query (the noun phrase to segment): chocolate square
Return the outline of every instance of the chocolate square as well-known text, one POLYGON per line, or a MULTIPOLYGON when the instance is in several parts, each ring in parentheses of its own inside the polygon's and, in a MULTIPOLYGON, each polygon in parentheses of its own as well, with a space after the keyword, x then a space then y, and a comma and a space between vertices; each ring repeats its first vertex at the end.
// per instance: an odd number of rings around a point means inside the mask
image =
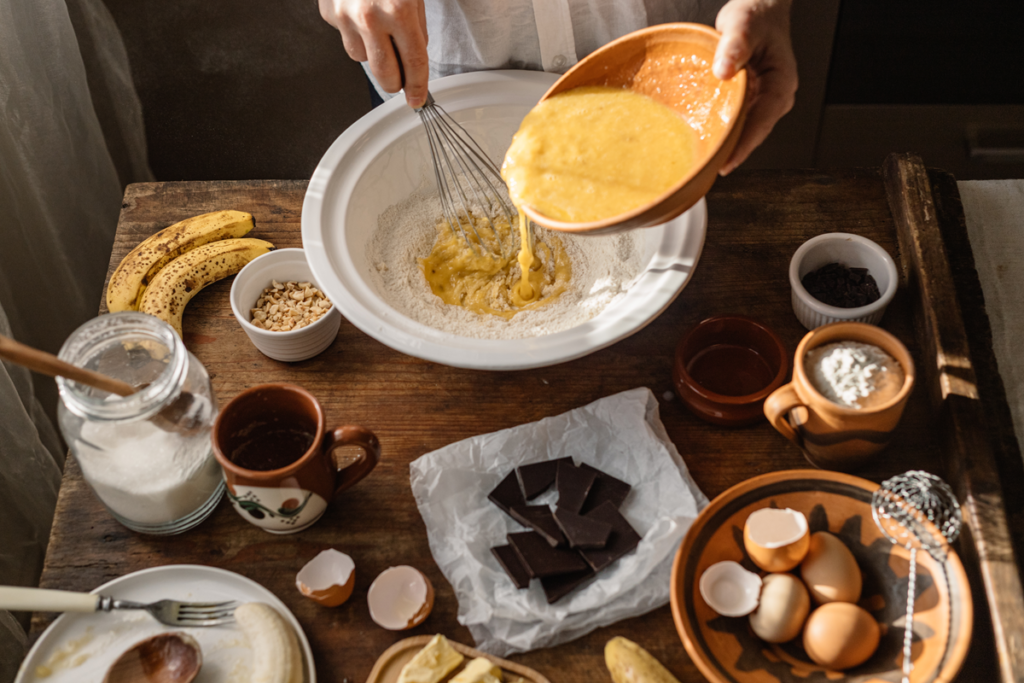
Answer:
POLYGON ((509 533, 506 538, 533 577, 542 578, 556 575, 583 571, 587 569, 587 564, 577 551, 566 548, 552 548, 543 537, 533 531, 509 533))
POLYGON ((511 507, 519 505, 525 505, 525 500, 519 485, 518 477, 513 469, 488 495, 488 499, 509 515, 511 507))
POLYGON ((531 500, 547 490, 555 481, 557 465, 562 459, 571 461, 571 457, 523 465, 516 469, 526 500, 531 500))
POLYGON ((558 462, 556 473, 556 487, 558 491, 557 507, 575 513, 579 513, 596 478, 596 472, 592 470, 586 470, 576 467, 569 458, 558 462))
POLYGON ((503 546, 491 547, 491 552, 517 588, 523 589, 528 587, 531 579, 528 569, 524 566, 513 548, 509 545, 501 545, 503 546))
POLYGON ((548 604, 552 604, 566 595, 580 585, 594 578, 597 574, 589 567, 584 571, 542 578, 541 582, 548 604))
POLYGON ((613 503, 606 501, 585 516, 591 519, 607 523, 612 526, 612 531, 608 541, 604 548, 591 550, 581 550, 580 552, 595 572, 599 571, 634 549, 642 539, 621 514, 613 503))
POLYGON ((616 508, 620 507, 631 490, 631 485, 621 480, 584 463, 580 465, 581 469, 593 471, 597 475, 594 483, 585 501, 581 514, 585 515, 599 506, 606 501, 611 501, 616 508))
POLYGON ((554 520, 563 532, 571 547, 579 549, 600 549, 606 546, 613 526, 608 523, 576 514, 560 508, 553 515, 554 520))
POLYGON ((524 505, 511 507, 510 515, 517 521, 526 526, 531 528, 543 537, 553 547, 566 544, 566 540, 550 509, 547 505, 524 505))

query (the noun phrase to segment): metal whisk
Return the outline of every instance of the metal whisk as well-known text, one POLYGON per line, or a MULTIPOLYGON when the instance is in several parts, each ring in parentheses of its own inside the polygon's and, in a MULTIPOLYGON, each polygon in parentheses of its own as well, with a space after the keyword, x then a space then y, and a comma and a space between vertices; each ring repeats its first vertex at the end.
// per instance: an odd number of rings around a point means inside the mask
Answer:
POLYGON ((918 549, 924 549, 945 568, 946 549, 959 535, 962 524, 962 516, 959 504, 949 486, 939 477, 923 471, 909 471, 884 481, 872 497, 872 515, 877 526, 888 539, 910 551, 907 608, 904 641, 903 683, 908 683, 913 665, 911 661, 914 607, 916 588, 916 556, 918 549))
POLYGON ((508 221, 511 237, 516 213, 503 193, 504 183, 498 168, 468 132, 440 107, 428 92, 426 103, 416 110, 426 130, 444 217, 453 231, 458 231, 473 250, 480 255, 479 246, 486 250, 489 246, 477 230, 475 217, 485 221, 493 237, 491 241, 502 258, 506 258, 506 251, 493 217, 504 215, 508 221), (474 232, 475 241, 466 233, 466 225, 474 232))

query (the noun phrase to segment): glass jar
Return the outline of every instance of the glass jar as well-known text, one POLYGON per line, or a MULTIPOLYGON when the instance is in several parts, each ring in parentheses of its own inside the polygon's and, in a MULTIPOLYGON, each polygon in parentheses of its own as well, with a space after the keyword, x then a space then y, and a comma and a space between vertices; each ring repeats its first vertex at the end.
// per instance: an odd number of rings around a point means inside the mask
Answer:
POLYGON ((78 328, 64 344, 58 356, 64 361, 113 377, 140 389, 124 398, 63 378, 57 378, 61 402, 58 408, 59 426, 87 481, 111 514, 130 530, 151 534, 176 534, 196 526, 214 510, 224 491, 223 475, 212 452, 211 428, 218 409, 206 369, 187 349, 171 327, 156 317, 136 312, 120 312, 94 318, 78 328))

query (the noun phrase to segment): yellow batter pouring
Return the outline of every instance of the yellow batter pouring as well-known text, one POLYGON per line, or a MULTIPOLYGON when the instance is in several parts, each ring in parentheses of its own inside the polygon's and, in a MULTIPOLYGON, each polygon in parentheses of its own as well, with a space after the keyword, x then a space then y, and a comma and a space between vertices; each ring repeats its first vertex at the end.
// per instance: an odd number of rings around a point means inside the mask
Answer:
MULTIPOLYGON (((517 206, 521 248, 515 263, 509 258, 501 258, 493 246, 496 239, 510 246, 512 227, 505 218, 493 218, 494 231, 483 217, 473 217, 484 246, 479 256, 444 220, 437 225, 438 237, 429 256, 419 262, 432 291, 446 302, 482 314, 498 315, 508 319, 520 311, 540 307, 554 300, 566 289, 572 273, 570 261, 557 237, 550 236, 544 241, 534 241, 522 205, 529 205, 544 214, 567 222, 586 222, 619 215, 652 201, 680 181, 695 162, 699 142, 695 131, 670 107, 628 90, 606 87, 584 87, 567 91, 538 104, 524 119, 506 155, 501 174, 508 185, 513 205, 517 206)), ((463 228, 470 239, 476 239, 468 225, 463 228)))

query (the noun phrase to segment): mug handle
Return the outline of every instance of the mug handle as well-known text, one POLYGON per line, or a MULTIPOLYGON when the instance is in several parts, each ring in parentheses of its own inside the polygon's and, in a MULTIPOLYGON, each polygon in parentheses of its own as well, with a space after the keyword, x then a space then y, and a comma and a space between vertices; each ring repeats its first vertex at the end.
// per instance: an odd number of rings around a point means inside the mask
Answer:
POLYGON ((788 416, 791 410, 798 407, 806 407, 798 396, 792 383, 789 383, 777 389, 766 398, 764 405, 764 414, 775 429, 781 434, 802 449, 803 445, 801 435, 793 429, 788 420, 788 416))
POLYGON ((339 474, 334 493, 336 495, 359 482, 369 474, 380 461, 380 444, 374 433, 360 426, 346 425, 328 432, 325 439, 324 448, 333 461, 333 451, 339 447, 353 445, 362 449, 363 453, 354 463, 343 469, 338 470, 339 474))

